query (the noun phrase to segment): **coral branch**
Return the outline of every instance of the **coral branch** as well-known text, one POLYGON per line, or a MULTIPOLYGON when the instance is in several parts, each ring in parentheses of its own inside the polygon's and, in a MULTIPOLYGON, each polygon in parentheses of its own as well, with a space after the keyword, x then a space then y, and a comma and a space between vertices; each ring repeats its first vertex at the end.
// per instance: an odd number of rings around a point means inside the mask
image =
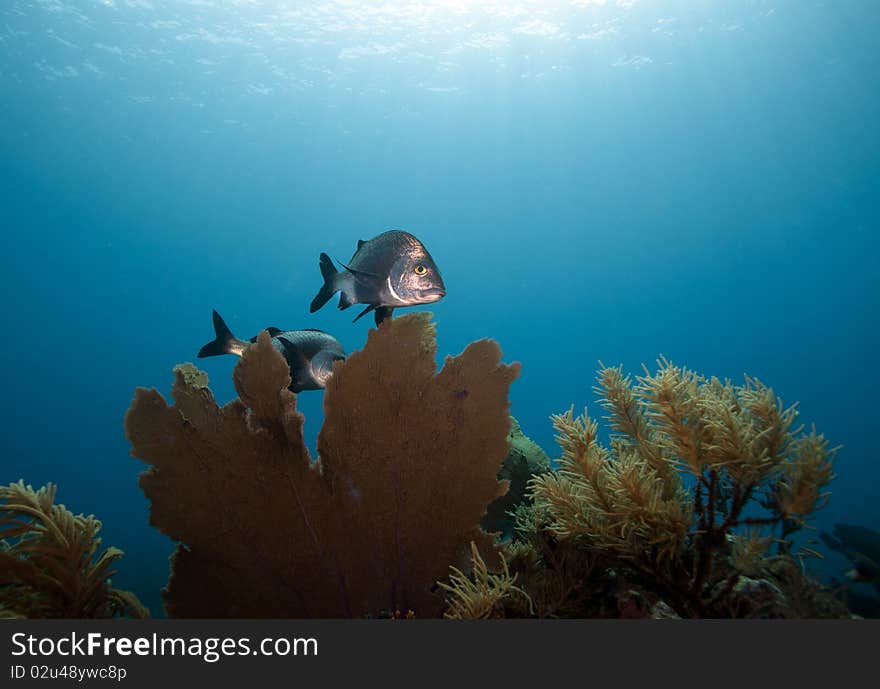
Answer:
POLYGON ((475 544, 471 542, 471 551, 473 578, 469 577, 457 567, 451 567, 450 583, 438 582, 439 587, 450 594, 448 608, 443 617, 450 619, 484 619, 503 616, 502 601, 516 593, 524 599, 530 611, 534 610, 531 598, 523 589, 515 585, 516 575, 511 576, 506 560, 501 556, 502 573, 498 575, 490 573, 475 544))

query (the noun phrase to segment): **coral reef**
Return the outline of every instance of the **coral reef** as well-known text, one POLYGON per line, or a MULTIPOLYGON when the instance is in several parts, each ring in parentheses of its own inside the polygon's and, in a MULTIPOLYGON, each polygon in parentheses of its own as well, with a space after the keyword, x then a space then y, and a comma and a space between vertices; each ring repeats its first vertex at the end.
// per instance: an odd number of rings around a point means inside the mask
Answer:
POLYGON ((509 482, 509 491, 491 503, 488 508, 482 524, 484 530, 491 532, 500 532, 505 538, 513 535, 515 524, 515 511, 518 506, 532 504, 527 492, 529 481, 534 477, 550 470, 551 464, 548 456, 540 446, 524 435, 517 420, 511 416, 511 430, 508 436, 509 449, 507 458, 503 462, 498 478, 509 482))
MULTIPOLYGON (((772 617, 846 616, 846 610, 803 574, 801 559, 816 552, 805 546, 793 554, 791 534, 807 525, 810 515, 825 504, 836 448, 830 448, 823 436, 794 427, 796 410, 785 407, 769 387, 748 377, 742 386, 703 377, 663 360, 655 374, 646 373, 635 382, 618 368, 602 367, 596 387, 613 433, 608 447, 598 441, 598 424, 586 413, 576 418, 572 411, 552 417, 562 454, 559 469, 533 478, 529 487, 535 505, 518 509, 518 540, 507 547, 512 571, 520 572, 520 585, 530 594, 539 616, 591 616, 772 617)), ((523 614, 522 608, 511 608, 510 614, 523 614)))
POLYGON ((500 364, 501 350, 492 340, 476 341, 436 372, 434 327, 427 312, 389 320, 370 332, 365 347, 336 365, 324 397, 325 421, 318 438, 318 460, 312 461, 302 437, 303 418, 289 389, 289 368, 264 331, 244 354, 233 372, 239 398, 220 408, 207 387, 207 378, 190 364, 176 367, 170 406, 157 390, 138 388, 124 423, 134 456, 151 465, 139 482, 151 502, 151 523, 178 542, 164 599, 170 617, 363 617, 411 611, 420 618, 440 615, 444 601, 432 585, 456 563, 464 563, 473 540, 493 563, 498 561, 491 537, 478 528, 488 504, 507 489, 496 477, 508 451, 508 390, 520 367, 500 364))
POLYGON ((74 515, 63 505, 55 504, 56 487, 50 483, 36 490, 20 481, 0 488, 0 618, 79 618, 148 617, 149 613, 132 593, 112 588, 110 578, 115 572, 113 565, 123 554, 121 550, 112 547, 99 551, 103 540, 98 536, 102 523, 93 516, 74 515))

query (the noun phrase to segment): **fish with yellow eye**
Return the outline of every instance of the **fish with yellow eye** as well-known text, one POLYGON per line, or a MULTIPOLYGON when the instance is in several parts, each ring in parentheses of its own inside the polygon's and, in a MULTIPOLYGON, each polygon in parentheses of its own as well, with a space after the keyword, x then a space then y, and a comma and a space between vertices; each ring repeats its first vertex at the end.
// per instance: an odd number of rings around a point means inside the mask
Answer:
POLYGON ((357 248, 348 265, 341 264, 343 269, 338 272, 327 253, 321 253, 319 264, 325 282, 311 303, 310 312, 318 311, 336 292, 341 292, 338 309, 346 309, 356 303, 368 305, 353 321, 372 311, 377 325, 390 316, 395 308, 435 302, 445 296, 446 290, 440 272, 431 256, 421 241, 411 234, 398 230, 391 230, 365 241, 358 241, 357 248))

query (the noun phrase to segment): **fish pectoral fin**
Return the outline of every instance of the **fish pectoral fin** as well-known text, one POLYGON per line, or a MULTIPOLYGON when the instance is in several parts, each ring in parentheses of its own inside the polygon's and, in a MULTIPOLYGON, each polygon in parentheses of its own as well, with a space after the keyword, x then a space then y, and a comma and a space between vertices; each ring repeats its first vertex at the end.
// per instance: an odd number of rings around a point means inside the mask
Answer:
POLYGON ((338 306, 339 309, 342 310, 349 308, 352 304, 356 303, 344 290, 340 292, 340 296, 338 306))
POLYGON ((285 357, 290 365, 291 362, 298 362, 302 365, 308 362, 307 358, 299 346, 284 337, 277 337, 278 340, 284 348, 285 352, 285 357))
POLYGON ((353 321, 354 322, 355 322, 365 315, 371 311, 375 310, 377 307, 377 305, 371 304, 366 307, 353 321))
POLYGON ((375 323, 378 327, 386 318, 391 321, 394 307, 388 306, 383 306, 376 308, 374 315, 375 323))

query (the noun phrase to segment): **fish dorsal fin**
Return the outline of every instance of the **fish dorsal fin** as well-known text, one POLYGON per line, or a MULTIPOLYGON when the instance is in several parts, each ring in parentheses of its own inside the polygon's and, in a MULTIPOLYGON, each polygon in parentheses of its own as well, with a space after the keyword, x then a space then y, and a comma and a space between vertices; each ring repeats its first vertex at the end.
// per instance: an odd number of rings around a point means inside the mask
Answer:
POLYGON ((327 334, 326 331, 321 330, 316 328, 304 328, 303 331, 311 332, 315 332, 325 334, 327 334))
MULTIPOLYGON (((269 333, 270 337, 276 337, 279 333, 285 332, 280 329, 275 327, 268 327, 264 329, 269 333)), ((257 336, 255 336, 251 338, 250 337, 249 342, 254 343, 257 341, 257 336)))
POLYGON ((367 242, 364 240, 358 240, 357 244, 357 248, 358 250, 367 242))

